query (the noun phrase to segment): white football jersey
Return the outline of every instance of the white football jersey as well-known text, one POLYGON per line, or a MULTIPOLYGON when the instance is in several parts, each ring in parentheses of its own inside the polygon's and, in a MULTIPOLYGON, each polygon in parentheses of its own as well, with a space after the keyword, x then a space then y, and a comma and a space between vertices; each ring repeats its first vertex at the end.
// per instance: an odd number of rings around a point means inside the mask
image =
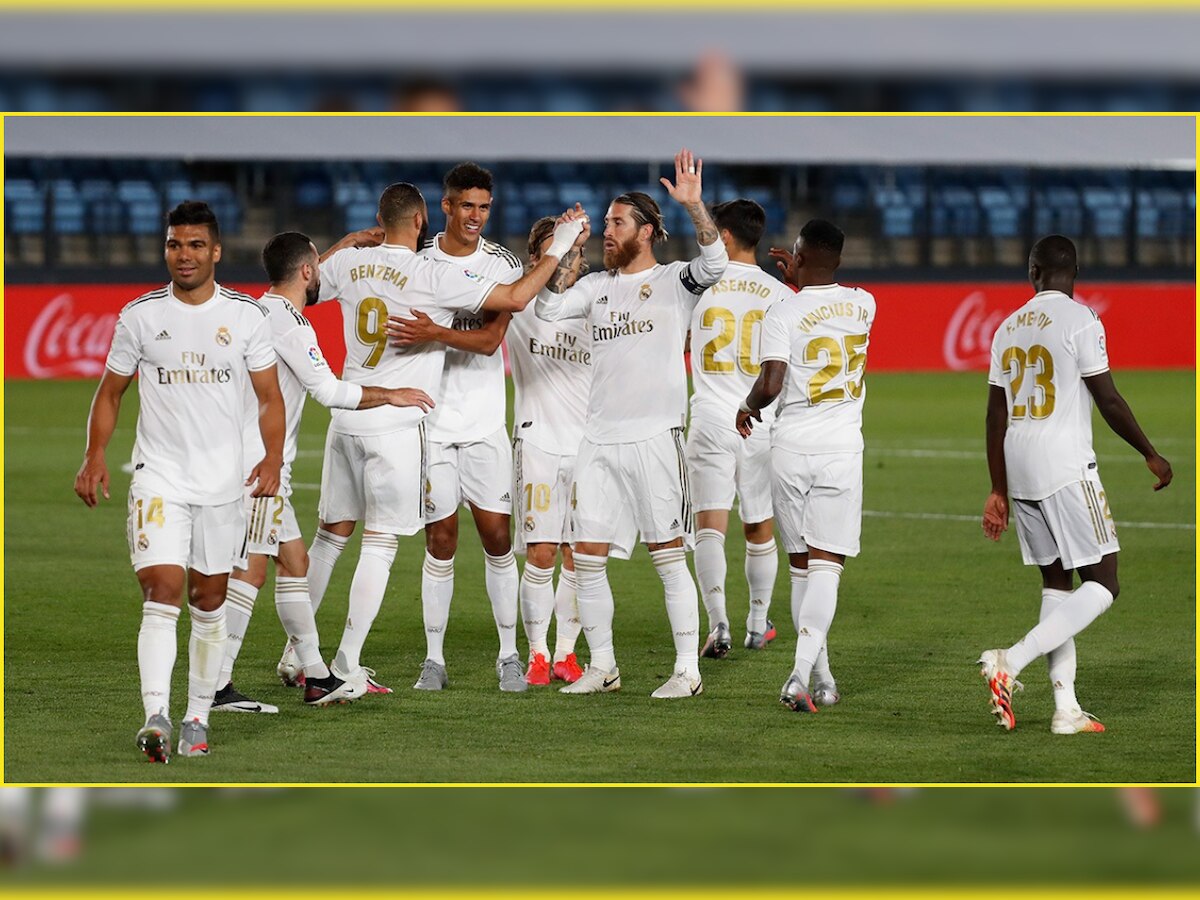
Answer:
POLYGON ((514 314, 508 330, 508 346, 515 391, 514 438, 522 440, 548 453, 564 456, 575 456, 582 438, 593 371, 590 327, 583 319, 566 319, 553 323, 541 321, 532 306, 514 314))
MULTIPOLYGON (((478 313, 496 282, 464 267, 420 256, 404 246, 383 244, 375 247, 342 249, 321 264, 321 301, 337 298, 341 305, 346 352, 342 378, 360 385, 370 384, 390 388, 411 387, 426 391, 438 405, 445 347, 433 341, 402 349, 392 346, 384 329, 388 315, 407 317, 411 309, 420 309, 438 325, 450 328, 456 311, 478 313)), ((329 428, 340 433, 354 435, 378 435, 417 425, 426 415, 419 407, 396 407, 388 405, 365 410, 334 410, 329 428)))
POLYGON ((642 441, 685 424, 687 401, 687 376, 684 363, 684 346, 692 312, 706 288, 717 281, 725 270, 727 257, 721 244, 718 258, 708 262, 701 255, 689 262, 672 262, 631 274, 610 274, 607 270, 586 275, 559 296, 543 290, 536 307, 537 315, 557 319, 583 317, 591 332, 593 372, 584 435, 593 444, 609 444, 642 441))
POLYGON ((1004 447, 1009 490, 1014 499, 1043 500, 1067 485, 1084 478, 1087 470, 1095 467, 1096 459, 1092 446, 1091 397, 1082 379, 1109 370, 1104 328, 1095 312, 1059 291, 1040 292, 1000 324, 993 339, 988 383, 1005 389, 1009 415, 1004 447))
MULTIPOLYGON (((339 405, 343 408, 356 408, 361 401, 362 386, 341 383, 333 373, 322 354, 314 328, 287 298, 267 292, 258 301, 267 310, 272 344, 279 359, 277 373, 286 413, 286 433, 279 495, 286 497, 291 495, 291 468, 296 456, 298 434, 306 396, 310 392, 325 406, 339 405)), ((258 424, 258 400, 251 386, 245 396, 244 463, 246 473, 263 458, 264 449, 258 424)))
POLYGON ((870 331, 877 307, 873 295, 861 289, 832 284, 806 287, 769 308, 763 323, 761 361, 780 360, 789 365, 771 431, 772 446, 806 454, 863 451, 862 412, 866 392, 864 380, 870 331))
MULTIPOLYGON (((734 432, 737 410, 756 380, 761 367, 761 327, 768 307, 793 294, 787 286, 756 265, 731 261, 722 279, 704 293, 692 314, 691 325, 691 356, 693 391, 691 399, 691 420, 714 423, 734 432)), ((769 427, 774 418, 775 409, 773 404, 762 411, 764 427, 769 427)))
MULTIPOLYGON (((446 443, 460 443, 478 440, 506 427, 507 399, 503 356, 499 349, 491 356, 446 347, 443 375, 436 408, 425 423, 428 440, 446 443)), ((443 234, 439 234, 426 244, 420 255, 462 267, 499 283, 510 284, 522 277, 523 267, 516 255, 497 243, 481 238, 476 251, 468 256, 452 256, 442 251, 440 243, 443 234)), ((476 330, 484 325, 484 314, 461 312, 456 313, 451 327, 455 330, 476 330)))
POLYGON ((250 296, 216 285, 213 297, 200 305, 189 305, 175 298, 172 284, 146 294, 126 306, 119 315, 106 367, 119 375, 139 375, 140 408, 132 460, 134 486, 191 505, 220 505, 242 499, 244 478, 243 449, 244 393, 251 389, 248 372, 268 369, 276 363, 265 309, 250 296))

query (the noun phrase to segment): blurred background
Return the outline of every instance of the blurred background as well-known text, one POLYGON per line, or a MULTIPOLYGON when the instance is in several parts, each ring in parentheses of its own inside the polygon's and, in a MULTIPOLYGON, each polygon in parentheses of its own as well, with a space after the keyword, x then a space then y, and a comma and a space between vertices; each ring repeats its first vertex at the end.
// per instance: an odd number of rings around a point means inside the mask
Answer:
POLYGON ((69 19, 51 12, 5 12, 0 30, 0 108, 15 111, 422 111, 870 111, 1188 111, 1200 108, 1200 61, 1193 49, 1198 13, 1189 9, 841 11, 763 8, 750 4, 744 9, 543 10, 473 7, 456 11, 313 10, 222 12, 73 12, 69 19))
POLYGON ((666 789, 418 790, 53 789, 2 789, 2 886, 123 886, 176 883, 184 872, 190 890, 250 885, 279 890, 349 886, 414 891, 463 888, 563 894, 628 886, 739 891, 767 888, 808 891, 848 886, 957 888, 1002 878, 1006 890, 1043 886, 1089 890, 1195 885, 1200 875, 1194 790, 835 790, 666 789), (336 852, 318 852, 336 837, 336 852))

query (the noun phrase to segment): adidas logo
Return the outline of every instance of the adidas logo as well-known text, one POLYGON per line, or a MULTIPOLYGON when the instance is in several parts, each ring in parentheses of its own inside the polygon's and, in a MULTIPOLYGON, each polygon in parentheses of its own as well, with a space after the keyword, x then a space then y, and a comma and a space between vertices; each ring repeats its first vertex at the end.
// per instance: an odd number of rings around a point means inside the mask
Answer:
POLYGON ((715 586, 709 590, 708 594, 718 594, 723 593, 723 589, 719 586, 715 586))
POLYGON ((172 338, 164 328, 155 338, 156 341, 166 340, 170 340, 172 338))
POLYGON ((500 502, 511 502, 510 492, 505 492, 500 499, 500 502))
POLYGON ((597 300, 595 304, 603 304, 608 305, 608 298, 606 294, 597 300))
POLYGON ((679 527, 680 524, 678 519, 674 519, 669 527, 671 528, 675 528, 679 527))
POLYGON ((802 627, 798 632, 798 636, 811 636, 807 628, 808 627, 802 627))

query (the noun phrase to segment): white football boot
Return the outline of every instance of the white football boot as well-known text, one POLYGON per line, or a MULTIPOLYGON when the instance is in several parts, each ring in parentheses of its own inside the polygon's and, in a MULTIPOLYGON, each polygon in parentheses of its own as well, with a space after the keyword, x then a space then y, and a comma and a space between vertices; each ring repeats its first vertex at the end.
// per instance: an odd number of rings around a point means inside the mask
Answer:
POLYGON ((698 677, 694 679, 684 670, 676 670, 670 679, 652 693, 652 697, 658 699, 673 699, 690 697, 698 695, 703 692, 702 680, 698 677))
POLYGON ((606 672, 589 665, 578 680, 560 689, 560 693, 569 694, 583 694, 619 691, 621 685, 619 669, 615 667, 611 670, 606 672))

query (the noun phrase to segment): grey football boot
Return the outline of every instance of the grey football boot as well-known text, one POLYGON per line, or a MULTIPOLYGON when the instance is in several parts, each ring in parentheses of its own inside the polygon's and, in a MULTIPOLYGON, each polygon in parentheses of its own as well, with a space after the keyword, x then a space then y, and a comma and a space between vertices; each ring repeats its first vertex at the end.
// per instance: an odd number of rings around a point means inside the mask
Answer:
POLYGON ((503 692, 524 692, 529 688, 524 676, 524 670, 518 655, 514 654, 497 661, 496 670, 499 681, 499 689, 503 692))
POLYGON ((168 718, 161 714, 155 714, 148 718, 143 728, 137 733, 136 744, 140 751, 145 754, 149 761, 166 764, 170 758, 172 735, 172 725, 168 718))
POLYGON ((445 665, 429 659, 423 661, 420 675, 417 681, 413 686, 414 689, 428 691, 440 691, 449 686, 449 680, 445 665))
POLYGON ((717 622, 709 634, 700 653, 701 658, 723 659, 727 656, 732 646, 732 641, 730 629, 727 623, 717 622))
POLYGON ((202 724, 197 717, 189 721, 182 722, 181 733, 178 746, 178 755, 186 757, 208 756, 209 752, 208 733, 208 725, 202 724))

